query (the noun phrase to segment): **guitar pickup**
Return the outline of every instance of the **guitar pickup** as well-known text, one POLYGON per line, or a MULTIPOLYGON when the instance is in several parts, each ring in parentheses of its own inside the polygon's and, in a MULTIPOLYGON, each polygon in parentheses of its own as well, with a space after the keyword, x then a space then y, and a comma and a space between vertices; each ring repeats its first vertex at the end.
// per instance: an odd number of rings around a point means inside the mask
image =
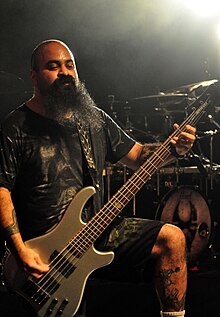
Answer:
POLYGON ((55 250, 51 256, 50 255, 51 264, 51 268, 56 268, 56 270, 62 274, 65 278, 67 278, 72 274, 75 269, 75 267, 71 262, 71 254, 67 253, 67 255, 64 255, 56 250, 55 250), (68 258, 69 256, 69 260, 68 258))

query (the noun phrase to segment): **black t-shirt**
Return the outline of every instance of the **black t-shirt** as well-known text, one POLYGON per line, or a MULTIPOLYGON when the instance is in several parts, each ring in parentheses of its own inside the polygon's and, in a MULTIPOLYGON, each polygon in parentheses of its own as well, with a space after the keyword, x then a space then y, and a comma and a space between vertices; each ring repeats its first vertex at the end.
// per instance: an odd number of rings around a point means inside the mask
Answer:
MULTIPOLYGON (((71 127, 65 127, 58 124, 54 121, 39 115, 32 111, 24 104, 11 113, 3 122, 1 126, 0 137, 0 186, 8 188, 12 193, 12 197, 15 208, 20 230, 25 239, 40 235, 48 231, 58 223, 75 194, 84 186, 83 169, 83 156, 81 146, 75 124, 71 127)), ((106 161, 113 163, 117 162, 122 157, 133 147, 134 141, 104 112, 97 108, 103 119, 102 127, 98 130, 89 126, 95 162, 98 177, 102 186, 102 176, 106 161)), ((96 195, 103 195, 102 191, 96 195)))

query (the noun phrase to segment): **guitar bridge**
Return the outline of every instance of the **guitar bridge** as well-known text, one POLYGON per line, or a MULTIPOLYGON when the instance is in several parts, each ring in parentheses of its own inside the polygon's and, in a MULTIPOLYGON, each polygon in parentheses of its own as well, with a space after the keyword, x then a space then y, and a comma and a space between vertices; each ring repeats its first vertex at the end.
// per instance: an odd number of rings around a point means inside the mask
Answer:
POLYGON ((39 305, 42 306, 47 302, 50 297, 48 293, 44 292, 44 290, 37 285, 34 281, 30 280, 28 280, 23 286, 21 289, 23 293, 27 296, 27 298, 32 300, 39 305))
POLYGON ((54 279, 50 276, 49 277, 46 282, 44 282, 42 286, 41 283, 41 279, 40 279, 35 282, 34 280, 30 279, 25 283, 21 289, 22 291, 26 296, 37 304, 41 306, 43 306, 49 299, 52 294, 59 288, 60 284, 54 279))

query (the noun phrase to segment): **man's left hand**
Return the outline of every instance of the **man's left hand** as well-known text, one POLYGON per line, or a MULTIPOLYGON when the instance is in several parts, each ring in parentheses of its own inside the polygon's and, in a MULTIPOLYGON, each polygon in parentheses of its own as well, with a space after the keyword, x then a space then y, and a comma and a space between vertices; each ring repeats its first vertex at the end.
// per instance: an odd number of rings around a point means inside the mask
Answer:
MULTIPOLYGON (((193 145, 196 138, 195 135, 196 129, 190 125, 186 125, 186 132, 181 132, 179 136, 177 137, 173 137, 173 140, 172 138, 171 142, 176 148, 176 151, 178 155, 183 156, 191 149, 193 145)), ((179 125, 175 123, 174 125, 174 129, 176 129, 180 126, 179 125)))

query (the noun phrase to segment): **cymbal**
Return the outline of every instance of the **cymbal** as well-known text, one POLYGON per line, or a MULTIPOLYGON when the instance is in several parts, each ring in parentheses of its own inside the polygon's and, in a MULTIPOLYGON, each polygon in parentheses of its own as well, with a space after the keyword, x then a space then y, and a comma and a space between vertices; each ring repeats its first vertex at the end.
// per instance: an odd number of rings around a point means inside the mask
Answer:
POLYGON ((187 98, 188 96, 188 94, 184 93, 166 93, 162 92, 156 95, 150 95, 138 97, 133 98, 130 100, 135 100, 152 99, 163 99, 180 98, 187 98))
POLYGON ((24 80, 16 75, 14 74, 3 71, 0 71, 0 94, 4 94, 17 93, 24 92, 24 80))
POLYGON ((190 93, 199 88, 203 87, 207 87, 214 84, 215 83, 219 82, 218 81, 217 79, 215 79, 211 80, 204 81, 193 83, 186 85, 181 86, 173 89, 167 90, 166 93, 180 94, 184 92, 190 93))
POLYGON ((167 108, 163 106, 159 107, 157 107, 156 106, 155 111, 163 113, 164 115, 169 114, 185 113, 185 109, 184 108, 178 109, 170 109, 170 107, 167 108))

